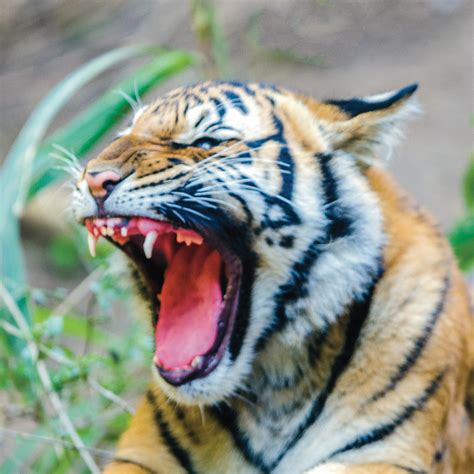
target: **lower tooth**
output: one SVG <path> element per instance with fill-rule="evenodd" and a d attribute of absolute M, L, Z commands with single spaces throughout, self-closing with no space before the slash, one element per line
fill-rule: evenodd
<path fill-rule="evenodd" d="M 201 356 L 197 356 L 192 360 L 191 365 L 191 367 L 195 368 L 199 368 L 202 364 L 203 360 L 203 357 Z"/>

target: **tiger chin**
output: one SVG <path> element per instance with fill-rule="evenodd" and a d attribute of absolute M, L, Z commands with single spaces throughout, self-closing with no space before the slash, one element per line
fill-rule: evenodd
<path fill-rule="evenodd" d="M 412 96 L 417 85 L 370 97 L 320 101 L 276 86 L 231 82 L 210 82 L 177 89 L 137 111 L 130 126 L 86 165 L 74 191 L 73 206 L 76 219 L 87 227 L 92 254 L 98 237 L 106 238 L 126 254 L 139 299 L 156 344 L 151 356 L 152 382 L 105 472 L 118 473 L 466 473 L 473 469 L 472 383 L 474 331 L 468 293 L 448 244 L 430 217 L 408 198 L 383 170 L 384 156 L 398 139 L 400 126 L 417 110 Z"/>

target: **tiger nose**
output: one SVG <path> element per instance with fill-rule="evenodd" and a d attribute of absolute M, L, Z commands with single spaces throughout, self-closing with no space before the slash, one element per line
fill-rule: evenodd
<path fill-rule="evenodd" d="M 102 171 L 87 171 L 84 178 L 94 198 L 105 199 L 107 198 L 116 186 L 123 178 L 116 172 L 112 170 L 106 170 Z"/>

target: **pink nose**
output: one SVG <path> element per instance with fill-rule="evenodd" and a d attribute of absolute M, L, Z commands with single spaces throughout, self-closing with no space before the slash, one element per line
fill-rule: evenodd
<path fill-rule="evenodd" d="M 103 198 L 107 197 L 122 178 L 117 172 L 110 170 L 106 170 L 102 171 L 92 171 L 86 172 L 85 179 L 89 187 L 91 194 L 96 198 Z"/>

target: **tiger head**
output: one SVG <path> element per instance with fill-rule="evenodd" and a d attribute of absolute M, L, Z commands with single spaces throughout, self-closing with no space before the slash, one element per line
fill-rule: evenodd
<path fill-rule="evenodd" d="M 379 203 L 364 174 L 371 165 L 378 145 L 387 145 L 396 136 L 397 124 L 413 106 L 409 100 L 416 85 L 374 97 L 319 102 L 308 97 L 273 86 L 227 82 L 215 82 L 177 89 L 138 111 L 129 126 L 95 158 L 88 162 L 75 188 L 73 207 L 76 219 L 88 227 L 91 252 L 100 236 L 109 239 L 129 257 L 134 280 L 151 319 L 156 345 L 153 359 L 156 382 L 172 399 L 189 404 L 218 402 L 240 390 L 259 369 L 277 378 L 284 373 L 295 349 L 303 346 L 307 334 L 327 328 L 352 300 L 362 295 L 379 268 L 384 236 Z"/>

